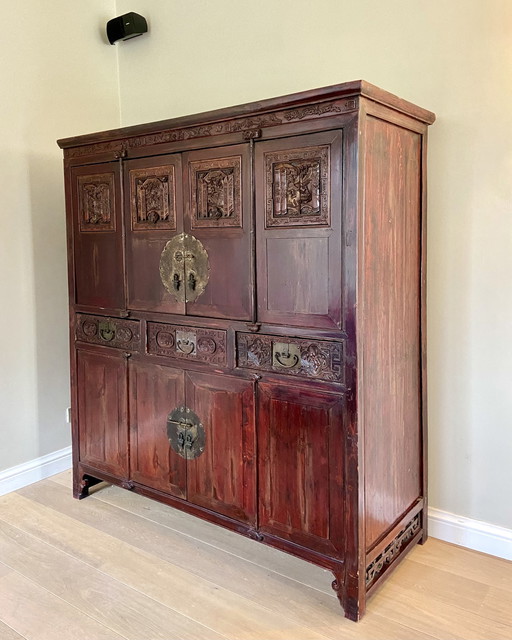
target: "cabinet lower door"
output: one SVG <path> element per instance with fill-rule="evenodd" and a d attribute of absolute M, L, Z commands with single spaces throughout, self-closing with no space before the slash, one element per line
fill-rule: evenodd
<path fill-rule="evenodd" d="M 131 452 L 131 480 L 182 498 L 186 498 L 186 460 L 171 447 L 167 432 L 168 417 L 176 407 L 184 404 L 184 372 L 170 367 L 140 362 L 133 360 L 130 364 L 130 430 Z"/>
<path fill-rule="evenodd" d="M 259 529 L 319 552 L 341 557 L 343 533 L 343 446 L 340 396 L 290 385 L 267 384 L 261 383 L 259 387 L 258 435 L 259 457 Z"/>
<path fill-rule="evenodd" d="M 97 352 L 79 349 L 77 353 L 77 376 L 80 461 L 121 478 L 128 477 L 128 440 L 127 407 L 126 362 L 121 353 L 114 351 Z"/>
<path fill-rule="evenodd" d="M 199 418 L 204 429 L 204 449 L 198 457 L 187 461 L 187 485 L 188 501 L 243 522 L 251 524 L 255 523 L 256 513 L 256 474 L 254 461 L 255 449 L 254 387 L 252 382 L 225 375 L 207 374 L 192 372 L 186 372 L 186 392 L 187 406 Z"/>

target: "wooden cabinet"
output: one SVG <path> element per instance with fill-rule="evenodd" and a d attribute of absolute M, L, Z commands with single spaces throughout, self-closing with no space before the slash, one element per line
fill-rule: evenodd
<path fill-rule="evenodd" d="M 333 584 L 347 617 L 357 620 L 364 612 L 367 599 L 415 543 L 426 540 L 425 383 L 425 238 L 426 132 L 433 114 L 361 81 L 188 117 L 61 140 L 65 158 L 69 260 L 74 464 L 74 497 L 83 498 L 91 485 L 103 479 L 153 498 L 328 568 L 336 576 Z"/>

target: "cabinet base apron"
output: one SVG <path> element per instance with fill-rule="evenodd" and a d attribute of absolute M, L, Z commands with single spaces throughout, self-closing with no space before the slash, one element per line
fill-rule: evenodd
<path fill-rule="evenodd" d="M 147 497 L 238 533 L 253 540 L 274 548 L 331 571 L 334 576 L 331 586 L 335 593 L 346 618 L 357 622 L 364 614 L 367 600 L 374 594 L 415 545 L 424 543 L 424 531 L 420 525 L 424 516 L 423 501 L 419 501 L 384 538 L 386 546 L 382 542 L 366 557 L 365 587 L 359 592 L 359 576 L 347 576 L 344 561 L 334 561 L 331 557 L 320 554 L 275 536 L 262 532 L 255 528 L 170 495 L 127 480 L 120 480 L 108 474 L 80 464 L 77 472 L 73 472 L 73 497 L 79 500 L 89 497 L 89 490 L 96 485 L 105 482 Z"/>

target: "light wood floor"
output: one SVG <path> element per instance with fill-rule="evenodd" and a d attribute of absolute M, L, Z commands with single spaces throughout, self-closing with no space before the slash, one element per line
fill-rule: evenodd
<path fill-rule="evenodd" d="M 0 640 L 207 640 L 320 640 L 331 639 L 412 640 L 421 639 L 512 640 L 512 563 L 430 539 L 424 547 L 417 546 L 370 602 L 366 617 L 357 625 L 345 619 L 331 588 L 332 574 L 304 562 L 124 490 L 102 484 L 86 501 L 74 501 L 70 493 L 69 471 L 0 498 Z"/>

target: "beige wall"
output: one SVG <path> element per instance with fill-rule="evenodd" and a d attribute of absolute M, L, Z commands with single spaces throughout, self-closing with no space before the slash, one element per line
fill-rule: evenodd
<path fill-rule="evenodd" d="M 361 78 L 437 112 L 439 121 L 430 129 L 429 184 L 429 274 L 430 504 L 440 509 L 512 528 L 512 502 L 508 496 L 512 482 L 512 203 L 512 2 L 506 0 L 237 0 L 117 0 L 118 14 L 134 10 L 149 18 L 151 34 L 119 46 L 122 123 L 129 124 L 171 117 Z"/>
<path fill-rule="evenodd" d="M 69 405 L 68 356 L 67 285 L 62 165 L 62 155 L 55 142 L 56 138 L 105 127 L 118 126 L 119 112 L 116 49 L 103 44 L 98 25 L 115 15 L 114 1 L 88 0 L 87 11 L 79 0 L 54 0 L 46 6 L 34 0 L 24 0 L 20 3 L 1 1 L 0 6 L 4 27 L 0 41 L 0 76 L 1 80 L 0 117 L 1 126 L 0 183 L 1 203 L 0 214 L 0 471 L 70 445 L 69 428 L 65 420 L 65 409 Z"/>

